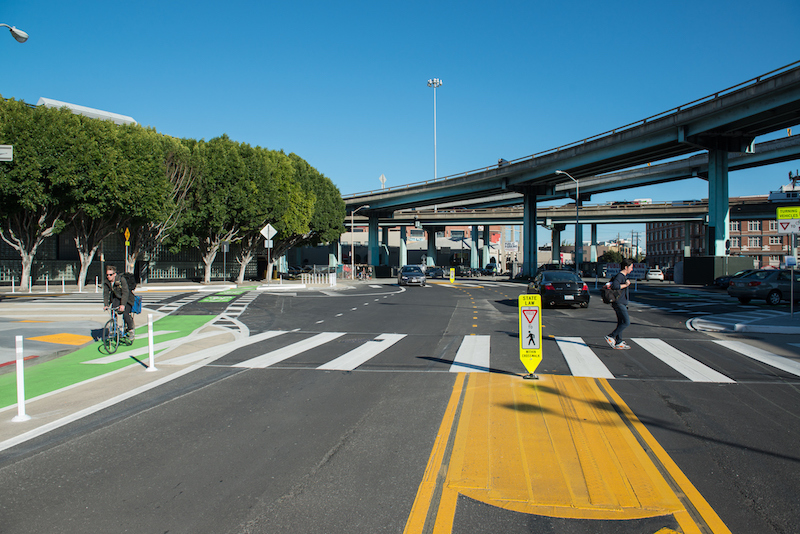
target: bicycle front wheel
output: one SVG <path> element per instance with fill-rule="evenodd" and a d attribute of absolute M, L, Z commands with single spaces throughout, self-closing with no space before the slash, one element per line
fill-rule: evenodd
<path fill-rule="evenodd" d="M 119 345 L 119 329 L 113 319 L 109 319 L 103 328 L 102 337 L 103 345 L 109 355 L 110 354 L 115 353 Z"/>

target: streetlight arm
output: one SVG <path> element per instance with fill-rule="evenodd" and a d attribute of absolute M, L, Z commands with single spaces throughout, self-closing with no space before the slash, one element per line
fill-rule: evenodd
<path fill-rule="evenodd" d="M 21 43 L 26 42 L 29 37 L 27 33 L 12 26 L 2 23 L 0 23 L 0 26 L 9 28 L 10 31 L 15 40 Z"/>

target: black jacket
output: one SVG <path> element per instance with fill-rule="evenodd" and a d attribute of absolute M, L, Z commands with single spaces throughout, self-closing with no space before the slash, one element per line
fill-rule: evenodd
<path fill-rule="evenodd" d="M 113 285 L 107 278 L 104 282 L 103 297 L 105 306 L 111 306 L 112 296 L 119 299 L 120 303 L 133 306 L 135 297 L 133 293 L 129 288 L 127 281 L 121 273 L 117 273 Z"/>

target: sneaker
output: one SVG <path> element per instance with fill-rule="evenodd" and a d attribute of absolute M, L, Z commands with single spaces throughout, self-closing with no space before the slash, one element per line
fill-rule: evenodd
<path fill-rule="evenodd" d="M 125 335 L 126 335 L 127 338 L 132 341 L 135 339 L 135 332 L 132 328 L 131 330 L 127 330 Z"/>
<path fill-rule="evenodd" d="M 615 348 L 616 342 L 614 338 L 610 336 L 605 336 L 605 339 L 609 345 L 613 348 Z"/>
<path fill-rule="evenodd" d="M 626 350 L 630 349 L 631 348 L 626 342 L 622 341 L 619 343 L 617 343 L 614 347 L 615 349 Z"/>

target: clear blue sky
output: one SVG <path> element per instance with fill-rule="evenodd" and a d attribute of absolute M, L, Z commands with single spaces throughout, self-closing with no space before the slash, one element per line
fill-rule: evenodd
<path fill-rule="evenodd" d="M 734 85 L 800 59 L 797 44 L 800 4 L 797 0 L 561 2 L 457 1 L 384 3 L 311 1 L 275 2 L 141 1 L 133 2 L 3 0 L 0 21 L 27 31 L 31 38 L 23 45 L 0 33 L 0 94 L 33 103 L 45 97 L 132 116 L 140 123 L 172 136 L 208 139 L 226 133 L 235 140 L 296 153 L 334 181 L 344 195 L 379 188 L 382 173 L 391 187 L 433 177 L 433 91 L 425 82 L 436 76 L 445 82 L 437 91 L 438 176 L 445 176 L 495 164 L 500 157 L 511 160 L 588 137 L 655 114 Z M 800 167 L 799 161 L 730 174 L 730 195 L 764 194 L 788 182 L 788 172 Z M 635 189 L 592 197 L 591 203 L 647 197 L 664 201 L 707 197 L 707 184 L 699 179 L 665 186 Z M 600 227 L 600 239 L 644 229 L 640 227 Z"/>

